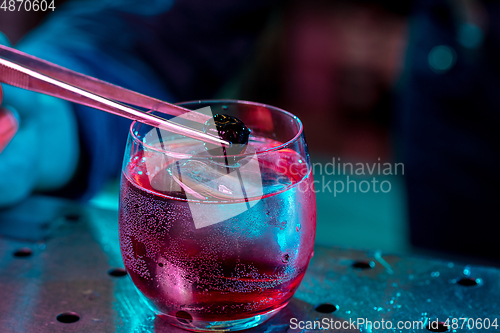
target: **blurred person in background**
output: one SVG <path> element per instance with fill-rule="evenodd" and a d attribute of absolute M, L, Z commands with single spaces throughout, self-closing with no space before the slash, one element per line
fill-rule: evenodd
<path fill-rule="evenodd" d="M 359 162 L 392 159 L 404 163 L 411 242 L 417 249 L 430 249 L 445 254 L 469 255 L 492 259 L 488 264 L 499 264 L 500 246 L 497 238 L 500 233 L 500 211 L 495 207 L 499 199 L 500 174 L 497 170 L 500 160 L 498 127 L 500 116 L 500 66 L 498 62 L 500 50 L 500 4 L 494 1 L 464 0 L 429 0 L 409 2 L 393 1 L 340 1 L 297 1 L 288 14 L 287 45 L 282 48 L 288 51 L 281 59 L 281 73 L 276 71 L 276 62 L 267 65 L 267 71 L 257 71 L 262 77 L 253 78 L 271 91 L 276 85 L 282 89 L 273 96 L 265 95 L 264 102 L 280 105 L 298 115 L 308 129 L 307 136 L 311 150 L 326 151 Z M 250 90 L 249 99 L 259 96 Z"/>
<path fill-rule="evenodd" d="M 133 1 L 73 1 L 62 6 L 41 25 L 16 45 L 19 50 L 68 68 L 170 102 L 212 98 L 214 94 L 238 69 L 251 53 L 256 38 L 265 25 L 267 16 L 274 3 L 270 1 L 237 1 L 225 0 L 212 3 L 196 0 L 176 1 L 149 1 L 145 3 Z M 94 109 L 8 86 L 3 87 L 4 104 L 16 110 L 20 119 L 20 130 L 0 156 L 0 207 L 14 204 L 25 199 L 33 190 L 74 199 L 89 199 L 111 178 L 119 174 L 130 121 Z"/>
<path fill-rule="evenodd" d="M 273 105 L 277 105 L 297 115 L 303 121 L 305 129 L 312 128 L 316 130 L 307 132 L 308 143 L 314 155 L 323 155 L 331 160 L 331 155 L 354 162 L 376 162 L 378 158 L 388 161 L 394 157 L 390 146 L 390 134 L 391 120 L 394 109 L 393 100 L 394 87 L 402 71 L 407 41 L 407 23 L 412 1 L 368 0 L 323 0 L 301 1 L 292 1 L 285 9 L 279 20 L 276 20 L 274 31 L 265 38 L 259 54 L 257 65 L 249 70 L 248 76 L 242 83 L 239 93 L 244 99 L 257 100 Z"/>
<path fill-rule="evenodd" d="M 500 119 L 500 3 L 496 1 L 461 0 L 457 1 L 435 0 L 417 1 L 410 28 L 409 46 L 406 58 L 406 68 L 401 83 L 401 92 L 397 117 L 398 138 L 397 142 L 405 164 L 405 177 L 407 185 L 411 238 L 413 245 L 424 248 L 492 258 L 500 264 L 500 212 L 498 208 L 500 179 L 499 167 L 500 163 L 499 133 Z"/>

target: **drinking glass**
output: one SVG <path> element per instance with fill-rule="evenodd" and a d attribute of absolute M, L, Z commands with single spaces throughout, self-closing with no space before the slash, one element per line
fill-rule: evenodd
<path fill-rule="evenodd" d="M 154 311 L 176 326 L 195 331 L 237 331 L 256 326 L 268 319 L 286 306 L 301 282 L 313 253 L 316 222 L 316 209 L 313 177 L 302 125 L 298 118 L 287 112 L 272 106 L 249 102 L 229 100 L 210 100 L 181 103 L 183 107 L 205 114 L 208 120 L 216 114 L 223 114 L 238 118 L 252 131 L 245 150 L 232 155 L 217 154 L 202 142 L 136 122 L 131 125 L 123 163 L 120 194 L 119 229 L 122 258 L 132 281 Z M 205 125 L 178 117 L 171 120 L 203 130 Z M 168 118 L 164 113 L 153 111 L 157 115 Z"/>

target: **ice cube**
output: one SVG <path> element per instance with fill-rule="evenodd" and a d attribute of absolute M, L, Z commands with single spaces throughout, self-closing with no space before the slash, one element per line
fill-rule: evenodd
<path fill-rule="evenodd" d="M 187 160 L 181 161 L 169 167 L 169 173 L 183 184 L 197 193 L 214 201 L 232 201 L 245 200 L 262 197 L 263 192 L 261 175 L 257 155 L 254 155 L 249 157 L 245 157 L 247 163 L 239 163 L 235 166 L 228 166 L 208 160 Z"/>
<path fill-rule="evenodd" d="M 259 202 L 263 194 L 262 182 L 258 157 L 255 153 L 251 156 L 246 156 L 243 162 L 233 166 L 222 165 L 209 160 L 196 160 L 192 159 L 181 161 L 171 165 L 168 169 L 171 176 L 185 190 L 194 223 L 196 228 L 206 227 L 232 218 L 246 211 Z"/>

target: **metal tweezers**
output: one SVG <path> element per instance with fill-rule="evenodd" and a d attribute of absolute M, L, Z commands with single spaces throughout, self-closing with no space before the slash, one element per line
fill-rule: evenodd
<path fill-rule="evenodd" d="M 157 111 L 196 122 L 203 123 L 208 120 L 209 116 L 132 91 L 68 69 L 54 64 L 6 46 L 0 45 L 0 82 L 25 89 L 49 95 L 73 102 L 91 107 L 169 131 L 213 144 L 229 146 L 228 142 L 217 137 L 189 127 L 159 117 L 149 112 L 144 112 L 128 105 L 140 107 L 149 110 Z"/>

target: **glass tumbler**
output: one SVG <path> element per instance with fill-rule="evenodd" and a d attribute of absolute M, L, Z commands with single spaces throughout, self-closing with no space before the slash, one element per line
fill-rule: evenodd
<path fill-rule="evenodd" d="M 236 331 L 250 328 L 260 324 L 286 306 L 301 282 L 313 253 L 316 222 L 316 209 L 313 177 L 302 125 L 298 118 L 281 109 L 257 103 L 229 100 L 210 100 L 181 103 L 183 107 L 197 111 L 207 120 L 218 114 L 225 114 L 241 120 L 251 131 L 248 143 L 240 153 L 231 155 L 217 154 L 202 142 L 136 122 L 131 125 L 123 163 L 120 194 L 119 225 L 120 244 L 123 261 L 132 281 L 154 311 L 176 326 L 195 331 Z M 152 111 L 156 115 L 203 130 L 206 125 L 179 117 L 172 118 L 160 112 Z"/>

